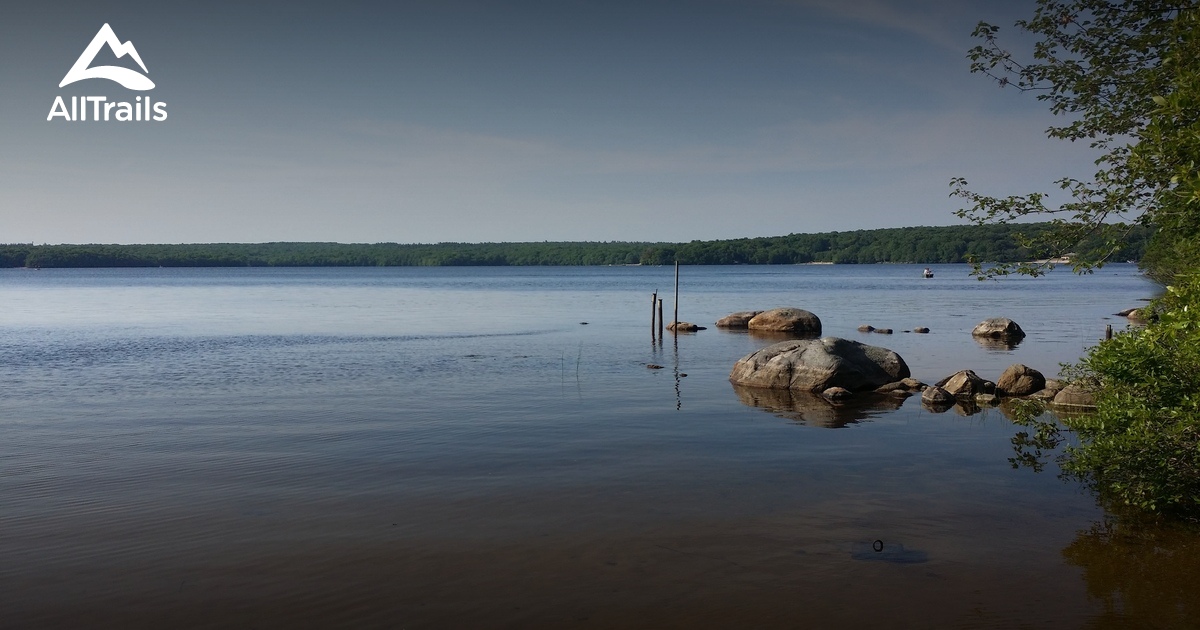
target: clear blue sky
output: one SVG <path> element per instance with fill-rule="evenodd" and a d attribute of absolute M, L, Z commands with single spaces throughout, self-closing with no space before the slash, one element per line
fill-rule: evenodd
<path fill-rule="evenodd" d="M 979 19 L 1007 26 L 1032 12 L 1033 0 L 684 0 L 400 1 L 390 2 L 188 2 L 39 2 L 5 7 L 0 35 L 0 242 L 80 243 L 320 241 L 377 242 L 596 240 L 693 240 L 898 226 L 955 224 L 958 202 L 947 197 L 949 178 L 964 175 L 981 191 L 1006 194 L 1048 189 L 1060 175 L 1087 175 L 1092 157 L 1085 148 L 1043 138 L 1051 117 L 1035 99 L 968 73 L 969 33 Z M 138 93 L 95 78 L 58 89 L 59 81 L 106 21 L 121 41 L 132 41 L 156 85 L 151 98 L 167 104 L 169 119 L 158 124 L 45 121 L 56 95 L 98 95 L 131 102 Z"/>

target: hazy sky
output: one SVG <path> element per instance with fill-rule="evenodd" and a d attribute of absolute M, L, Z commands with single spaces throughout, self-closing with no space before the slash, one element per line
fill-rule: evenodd
<path fill-rule="evenodd" d="M 1060 175 L 1089 173 L 1091 156 L 1084 148 L 1043 138 L 1052 119 L 1035 99 L 968 73 L 969 32 L 980 19 L 1007 26 L 1032 12 L 1033 0 L 682 0 L 400 1 L 375 3 L 41 2 L 6 7 L 0 27 L 0 242 L 138 242 L 687 240 L 958 223 L 947 182 L 962 175 L 982 191 L 1007 194 L 1047 188 Z M 136 47 L 156 88 L 135 93 L 103 78 L 57 86 L 104 22 Z M 168 120 L 148 123 L 46 121 L 56 96 L 101 95 L 129 103 L 144 94 L 167 104 Z M 104 49 L 94 64 L 136 65 Z"/>

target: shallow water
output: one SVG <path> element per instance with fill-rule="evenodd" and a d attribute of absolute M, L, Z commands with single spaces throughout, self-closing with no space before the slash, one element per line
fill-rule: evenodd
<path fill-rule="evenodd" d="M 1117 536 L 1099 535 L 1107 517 L 1088 493 L 1054 475 L 1010 468 L 1012 424 L 996 409 L 969 416 L 929 413 L 912 399 L 901 405 L 833 408 L 747 396 L 726 380 L 733 361 L 773 340 L 712 329 L 655 344 L 650 340 L 650 292 L 673 286 L 668 268 L 4 270 L 0 274 L 0 497 L 0 609 L 13 627 L 127 626 L 650 627 L 810 626 L 971 627 L 1159 623 L 1161 607 L 1132 604 L 1128 594 L 1154 591 L 1167 606 L 1173 591 L 1145 570 L 1135 582 L 1099 578 L 1095 563 L 1145 565 L 1144 554 L 1175 550 L 1167 564 L 1194 576 L 1197 540 L 1190 533 Z M 1050 374 L 1123 320 L 1111 316 L 1155 291 L 1131 266 L 1115 265 L 1087 278 L 1059 272 L 1040 280 L 974 281 L 963 266 L 940 266 L 933 280 L 921 280 L 918 266 L 685 267 L 679 318 L 707 325 L 731 311 L 797 305 L 821 316 L 826 333 L 893 348 L 927 383 L 966 367 L 994 380 L 1009 363 L 1023 362 Z M 1030 336 L 1013 349 L 981 347 L 968 334 L 973 325 L 992 315 L 1013 317 Z M 893 336 L 856 332 L 863 323 L 896 329 Z M 932 328 L 928 336 L 899 332 L 917 325 Z"/>

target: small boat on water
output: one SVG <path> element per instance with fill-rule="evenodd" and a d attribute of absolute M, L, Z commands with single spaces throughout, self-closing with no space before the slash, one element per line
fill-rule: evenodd
<path fill-rule="evenodd" d="M 934 272 L 929 268 L 925 268 L 923 272 L 923 277 L 926 278 L 933 278 L 934 276 Z"/>

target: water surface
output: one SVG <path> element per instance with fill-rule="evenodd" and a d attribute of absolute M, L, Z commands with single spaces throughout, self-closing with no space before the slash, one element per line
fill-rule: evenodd
<path fill-rule="evenodd" d="M 749 400 L 726 381 L 733 361 L 773 340 L 713 329 L 652 343 L 649 293 L 673 287 L 671 268 L 571 268 L 3 270 L 0 274 L 0 497 L 0 610 L 15 627 L 318 627 L 336 625 L 403 627 L 861 627 L 970 627 L 1163 621 L 1126 602 L 1126 593 L 1154 590 L 1153 583 L 1100 581 L 1093 559 L 1109 564 L 1116 539 L 1133 565 L 1140 550 L 1171 548 L 1182 572 L 1196 559 L 1192 535 L 1110 536 L 1105 515 L 1088 493 L 1054 475 L 1010 468 L 1012 425 L 998 409 L 970 416 L 929 413 L 914 399 L 900 405 L 796 410 Z M 928 383 L 965 367 L 993 380 L 1014 361 L 1052 373 L 1123 320 L 1111 316 L 1155 291 L 1131 266 L 1115 265 L 1093 275 L 977 282 L 960 266 L 936 266 L 936 278 L 924 281 L 917 266 L 684 267 L 679 318 L 707 325 L 731 311 L 793 305 L 815 312 L 828 333 L 892 348 Z M 1011 316 L 1030 336 L 1014 348 L 982 347 L 968 335 L 975 323 L 992 316 Z M 893 336 L 856 332 L 860 323 L 895 329 Z M 928 336 L 900 331 L 929 326 Z"/>

